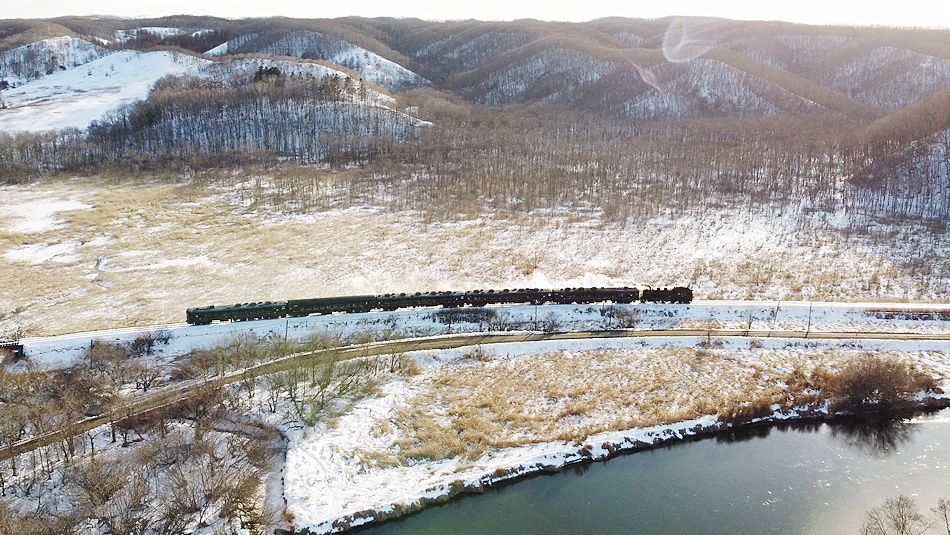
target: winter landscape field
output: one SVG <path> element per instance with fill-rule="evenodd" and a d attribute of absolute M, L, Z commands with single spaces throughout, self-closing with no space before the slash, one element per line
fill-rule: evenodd
<path fill-rule="evenodd" d="M 5 321 L 35 335 L 182 322 L 185 307 L 322 296 L 487 288 L 690 285 L 701 299 L 762 299 L 804 301 L 946 302 L 947 278 L 922 267 L 918 273 L 902 265 L 911 257 L 947 259 L 950 247 L 942 235 L 921 227 L 881 225 L 863 236 L 844 236 L 850 225 L 840 213 L 775 214 L 766 209 L 737 214 L 726 210 L 706 217 L 656 217 L 637 225 L 612 224 L 593 214 L 538 212 L 517 216 L 429 221 L 411 211 L 393 213 L 374 206 L 352 207 L 300 214 L 270 204 L 268 176 L 259 176 L 230 187 L 203 187 L 187 182 L 169 184 L 145 180 L 123 185 L 82 178 L 52 185 L 6 187 L 3 199 L 3 289 L 11 300 Z M 317 181 L 333 182 L 336 173 L 315 171 Z M 893 236 L 894 245 L 882 244 L 882 235 Z"/>
<path fill-rule="evenodd" d="M 0 297 L 0 436 L 0 533 L 328 533 L 403 516 L 442 501 L 544 472 L 752 423 L 946 407 L 950 378 L 950 38 L 946 30 L 817 26 L 704 19 L 601 19 L 587 23 L 424 21 L 416 19 L 248 20 L 184 17 L 150 20 L 68 17 L 41 21 L 0 20 Z M 519 304 L 453 309 L 428 308 L 195 325 L 184 323 L 187 307 L 353 295 L 455 290 L 627 286 L 692 288 L 692 304 Z M 877 508 L 854 533 L 892 533 Z M 940 500 L 931 527 L 950 517 L 950 503 Z"/>

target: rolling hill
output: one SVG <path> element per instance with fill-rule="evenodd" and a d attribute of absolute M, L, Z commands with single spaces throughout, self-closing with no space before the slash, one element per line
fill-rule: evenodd
<path fill-rule="evenodd" d="M 430 22 L 413 19 L 372 19 L 300 20 L 279 18 L 236 20 L 177 17 L 136 21 L 65 19 L 27 24 L 0 20 L 1 43 L 18 43 L 28 36 L 60 28 L 74 35 L 111 42 L 111 50 L 149 46 L 181 46 L 215 57 L 251 54 L 326 61 L 351 70 L 368 81 L 392 91 L 431 86 L 483 104 L 551 102 L 635 119 L 826 113 L 870 122 L 950 87 L 950 38 L 947 31 L 848 27 L 822 27 L 774 22 L 745 22 L 720 19 L 677 18 L 652 20 L 606 19 L 577 24 L 525 20 L 507 23 L 471 21 Z M 63 39 L 0 47 L 0 77 L 13 86 L 63 66 L 74 66 L 111 52 L 98 44 L 88 51 L 63 52 L 43 49 Z"/>
<path fill-rule="evenodd" d="M 372 83 L 393 90 L 398 90 L 429 85 L 428 80 L 394 62 L 353 44 L 325 34 L 310 31 L 285 33 L 277 31 L 262 33 L 247 33 L 228 41 L 208 51 L 206 55 L 219 56 L 239 54 L 260 54 L 305 59 L 317 59 L 331 62 L 351 69 Z"/>
<path fill-rule="evenodd" d="M 693 185 L 679 184 L 676 195 L 686 202 L 711 179 L 724 194 L 783 199 L 812 187 L 811 197 L 834 200 L 841 176 L 888 199 L 881 202 L 909 213 L 945 214 L 949 203 L 941 196 L 922 204 L 905 200 L 934 190 L 944 178 L 948 122 L 943 111 L 950 80 L 950 32 L 940 30 L 822 26 L 700 18 L 634 19 L 610 18 L 575 24 L 528 20 L 501 22 L 346 18 L 333 20 L 276 18 L 235 20 L 183 16 L 143 20 L 68 18 L 45 21 L 0 21 L 1 128 L 8 133 L 85 126 L 108 117 L 117 132 L 96 131 L 99 142 L 132 131 L 115 121 L 137 118 L 133 129 L 143 145 L 133 149 L 154 160 L 157 145 L 149 137 L 168 116 L 155 101 L 133 109 L 165 75 L 207 78 L 213 85 L 171 83 L 158 102 L 175 103 L 179 124 L 202 125 L 198 118 L 210 113 L 215 134 L 164 137 L 161 151 L 199 156 L 178 144 L 189 138 L 214 162 L 223 161 L 215 151 L 252 149 L 280 161 L 335 161 L 378 162 L 389 174 L 397 161 L 406 173 L 484 174 L 508 181 L 502 190 L 581 168 L 597 170 L 597 180 L 606 180 L 610 173 L 642 173 L 654 186 L 670 175 L 696 177 Z M 113 141 L 66 163 L 58 141 L 38 137 L 26 143 L 0 143 L 0 161 L 34 171 L 85 166 L 121 152 Z M 225 126 L 224 110 L 234 98 L 255 109 L 245 112 L 248 129 Z M 348 82 L 343 105 L 328 96 L 316 78 L 330 75 Z M 420 117 L 437 125 L 428 135 L 411 127 Z M 273 69 L 279 76 L 263 86 L 253 72 Z M 66 35 L 24 44 L 25 39 L 58 31 Z M 301 117 L 319 117 L 316 129 L 297 124 Z M 317 92 L 320 112 L 306 102 L 308 91 Z M 509 167 L 519 157 L 535 164 Z M 215 94 L 204 101 L 196 95 L 205 89 Z M 882 180 L 900 174 L 909 180 Z"/>

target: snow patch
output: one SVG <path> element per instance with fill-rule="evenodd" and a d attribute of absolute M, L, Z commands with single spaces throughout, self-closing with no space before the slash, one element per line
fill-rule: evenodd
<path fill-rule="evenodd" d="M 196 266 L 212 266 L 213 264 L 207 256 L 200 256 L 202 257 L 173 259 L 137 267 L 129 269 L 150 270 L 157 270 L 171 268 L 178 268 Z"/>
<path fill-rule="evenodd" d="M 91 209 L 92 206 L 78 201 L 68 200 L 50 200 L 48 201 L 35 201 L 13 206 L 9 205 L 2 205 L 0 212 L 12 216 L 13 222 L 6 227 L 8 231 L 16 233 L 35 233 L 58 229 L 65 226 L 65 221 L 55 216 L 60 212 Z"/>
<path fill-rule="evenodd" d="M 32 264 L 39 264 L 50 261 L 64 264 L 76 262 L 81 259 L 81 255 L 77 254 L 76 251 L 78 244 L 73 242 L 62 242 L 58 243 L 38 243 L 25 245 L 15 249 L 5 252 L 4 257 L 11 261 L 18 262 L 26 262 Z"/>

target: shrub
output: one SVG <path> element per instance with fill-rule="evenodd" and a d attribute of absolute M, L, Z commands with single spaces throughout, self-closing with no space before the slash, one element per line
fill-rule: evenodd
<path fill-rule="evenodd" d="M 556 314 L 550 311 L 540 323 L 539 327 L 542 331 L 547 332 L 555 332 L 559 331 L 562 327 L 560 323 Z"/>
<path fill-rule="evenodd" d="M 615 305 L 610 305 L 599 308 L 600 316 L 605 319 L 602 322 L 602 328 L 606 330 L 617 329 L 631 329 L 636 327 L 640 321 L 638 309 L 625 306 Z"/>
<path fill-rule="evenodd" d="M 463 358 L 474 360 L 482 362 L 488 362 L 493 361 L 495 357 L 492 353 L 481 346 L 475 346 L 472 350 L 467 352 L 463 354 Z"/>
<path fill-rule="evenodd" d="M 858 410 L 872 408 L 887 408 L 908 400 L 913 396 L 921 392 L 937 392 L 938 388 L 935 380 L 929 375 L 907 363 L 872 353 L 866 353 L 852 359 L 836 374 L 831 374 L 825 377 L 821 390 L 831 402 L 834 409 Z"/>
<path fill-rule="evenodd" d="M 115 371 L 131 358 L 130 350 L 125 345 L 97 340 L 93 340 L 86 351 L 85 356 L 91 369 L 96 372 L 103 373 L 111 373 Z"/>
<path fill-rule="evenodd" d="M 487 325 L 487 331 L 491 332 L 494 331 L 507 331 L 512 330 L 515 328 L 509 313 L 506 311 L 497 311 Z"/>
<path fill-rule="evenodd" d="M 152 355 L 156 345 L 161 344 L 167 345 L 170 341 L 171 335 L 169 331 L 163 329 L 158 331 L 145 331 L 134 339 L 129 345 L 132 355 L 141 356 Z"/>
<path fill-rule="evenodd" d="M 484 325 L 489 324 L 497 319 L 497 311 L 493 309 L 477 307 L 468 307 L 466 308 L 448 308 L 439 310 L 433 313 L 432 317 L 434 321 L 442 324 L 449 325 L 460 323 L 470 323 Z"/>

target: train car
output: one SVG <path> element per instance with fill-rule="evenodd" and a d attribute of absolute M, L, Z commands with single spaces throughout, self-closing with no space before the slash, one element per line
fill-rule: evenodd
<path fill-rule="evenodd" d="M 213 306 L 190 308 L 186 310 L 186 319 L 188 323 L 196 325 L 206 325 L 216 321 L 241 321 L 278 318 L 288 316 L 288 302 L 255 302 L 251 303 L 238 304 L 231 306 Z"/>
<path fill-rule="evenodd" d="M 693 294 L 691 289 L 684 287 L 675 287 L 671 289 L 666 288 L 658 289 L 646 289 L 641 292 L 640 302 L 674 303 L 687 304 L 693 300 Z"/>
<path fill-rule="evenodd" d="M 465 292 L 463 306 L 483 307 L 489 304 L 497 303 L 497 296 L 494 295 L 494 290 L 474 290 L 466 293 Z"/>
<path fill-rule="evenodd" d="M 506 302 L 514 304 L 533 304 L 538 305 L 543 304 L 549 301 L 551 292 L 548 290 L 544 290 L 533 288 L 528 289 L 502 290 L 503 293 L 507 292 Z"/>
<path fill-rule="evenodd" d="M 290 316 L 297 317 L 306 316 L 314 314 L 328 314 L 336 312 L 350 313 L 361 312 L 368 312 L 378 307 L 375 295 L 359 295 L 353 296 L 309 299 L 288 301 L 288 311 Z"/>
<path fill-rule="evenodd" d="M 424 307 L 442 306 L 447 307 L 452 307 L 463 306 L 465 294 L 461 292 L 442 291 L 444 292 L 420 292 L 413 294 L 387 294 L 376 296 L 377 308 L 381 310 L 396 310 L 401 308 Z"/>
<path fill-rule="evenodd" d="M 558 290 L 554 290 L 550 292 L 549 302 L 560 304 L 577 304 L 607 302 L 618 303 L 632 303 L 639 299 L 640 293 L 638 289 L 625 287 L 621 288 L 607 288 L 597 287 L 591 288 L 581 287 L 579 288 L 566 288 Z"/>

